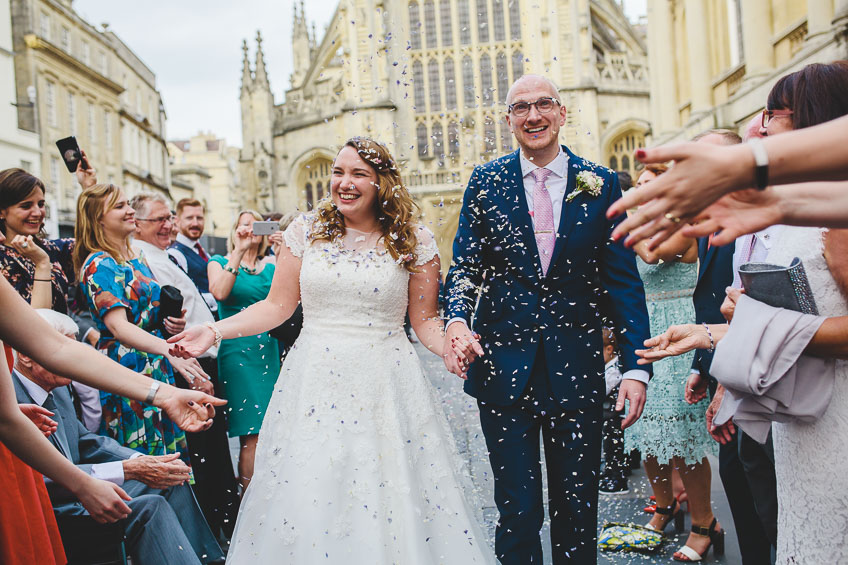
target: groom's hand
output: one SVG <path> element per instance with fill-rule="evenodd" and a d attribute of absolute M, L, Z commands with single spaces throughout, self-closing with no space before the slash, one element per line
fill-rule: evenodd
<path fill-rule="evenodd" d="M 625 400 L 629 400 L 629 409 L 627 414 L 621 424 L 621 429 L 625 429 L 635 423 L 641 415 L 646 401 L 646 384 L 640 381 L 632 379 L 624 379 L 620 385 L 618 398 L 615 406 L 616 411 L 620 411 L 624 409 L 625 405 Z"/>

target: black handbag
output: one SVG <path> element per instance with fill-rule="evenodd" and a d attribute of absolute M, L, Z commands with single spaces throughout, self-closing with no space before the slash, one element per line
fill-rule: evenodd
<path fill-rule="evenodd" d="M 165 333 L 168 333 L 164 326 L 164 320 L 168 317 L 174 317 L 178 318 L 182 317 L 182 311 L 184 300 L 183 296 L 179 289 L 171 285 L 162 285 L 160 291 L 160 296 L 159 319 L 157 327 Z"/>
<path fill-rule="evenodd" d="M 283 343 L 286 349 L 292 346 L 299 335 L 303 324 L 303 316 L 302 305 L 299 303 L 291 317 L 286 321 L 269 331 L 270 336 Z"/>

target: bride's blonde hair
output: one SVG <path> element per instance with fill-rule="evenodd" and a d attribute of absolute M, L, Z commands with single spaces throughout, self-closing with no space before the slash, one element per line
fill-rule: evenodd
<path fill-rule="evenodd" d="M 414 221 L 418 208 L 401 178 L 395 161 L 386 147 L 373 139 L 362 137 L 355 137 L 348 140 L 342 148 L 351 147 L 355 149 L 362 160 L 366 162 L 377 174 L 377 187 L 376 210 L 384 244 L 391 257 L 411 272 L 417 272 L 414 266 L 417 259 L 416 248 L 418 242 L 416 238 Z M 316 209 L 316 219 L 311 232 L 311 240 L 322 240 L 333 241 L 340 240 L 346 234 L 344 219 L 332 200 L 328 198 L 320 202 Z"/>

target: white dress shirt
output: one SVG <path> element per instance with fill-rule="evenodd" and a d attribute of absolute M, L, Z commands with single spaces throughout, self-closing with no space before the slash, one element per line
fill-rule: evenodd
<path fill-rule="evenodd" d="M 157 281 L 162 285 L 171 285 L 177 288 L 182 293 L 184 300 L 183 307 L 186 311 L 186 329 L 214 321 L 212 313 L 195 285 L 186 272 L 172 262 L 169 258 L 169 253 L 150 243 L 136 239 L 132 245 L 133 249 L 144 257 Z M 217 347 L 213 346 L 200 357 L 208 357 L 215 358 L 217 354 Z"/>
<path fill-rule="evenodd" d="M 568 186 L 568 170 L 569 158 L 559 145 L 559 152 L 554 159 L 543 167 L 551 171 L 551 175 L 547 178 L 545 185 L 548 190 L 551 200 L 553 213 L 554 227 L 558 232 L 560 223 L 563 204 Z M 519 160 L 527 205 L 530 212 L 534 212 L 534 201 L 533 196 L 536 182 L 532 173 L 535 169 L 542 168 L 525 157 L 524 150 L 519 150 Z M 649 380 L 649 373 L 644 370 L 637 369 L 626 371 L 622 379 L 636 380 L 647 384 Z M 448 321 L 446 328 L 456 322 L 468 323 L 465 319 L 457 317 Z"/>
<path fill-rule="evenodd" d="M 184 272 L 188 272 L 187 260 L 181 251 L 170 247 L 167 252 L 177 263 Z M 176 237 L 176 241 L 188 247 L 195 253 L 200 255 L 196 247 L 198 240 L 192 240 L 180 232 Z M 205 300 L 209 308 L 213 312 L 217 312 L 217 302 L 211 292 L 201 293 L 202 298 Z"/>
<path fill-rule="evenodd" d="M 89 474 L 95 478 L 107 481 L 120 486 L 124 483 L 124 478 L 123 465 L 122 461 L 114 461 L 112 462 L 100 463 L 91 465 Z M 17 371 L 14 371 L 25 389 L 36 404 L 42 406 L 47 399 L 49 392 Z M 131 456 L 130 459 L 143 455 L 138 453 Z"/>

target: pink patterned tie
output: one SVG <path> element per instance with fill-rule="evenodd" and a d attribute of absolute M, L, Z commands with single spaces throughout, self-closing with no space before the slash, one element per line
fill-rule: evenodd
<path fill-rule="evenodd" d="M 554 228 L 553 213 L 551 198 L 545 184 L 552 171 L 545 168 L 537 168 L 531 172 L 535 180 L 535 185 L 533 194 L 534 212 L 533 216 L 534 224 L 534 231 L 541 262 L 543 274 L 547 273 L 555 243 L 556 233 Z"/>

